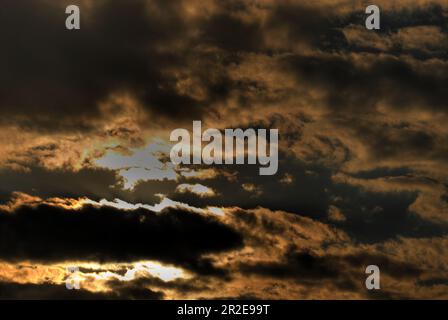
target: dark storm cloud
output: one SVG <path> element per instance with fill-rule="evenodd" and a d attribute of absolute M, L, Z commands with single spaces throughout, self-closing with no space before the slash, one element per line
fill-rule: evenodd
<path fill-rule="evenodd" d="M 433 25 L 440 26 L 446 33 L 448 30 L 448 24 L 443 7 L 440 4 L 435 3 L 425 6 L 402 9 L 397 8 L 396 10 L 384 11 L 382 20 L 383 22 L 383 27 L 380 32 L 387 33 L 393 32 L 405 27 L 409 27 Z"/>
<path fill-rule="evenodd" d="M 114 93 L 129 92 L 146 108 L 160 116 L 167 116 L 172 119 L 183 118 L 199 119 L 206 107 L 215 101 L 225 98 L 233 87 L 238 88 L 226 75 L 225 67 L 230 63 L 238 63 L 240 58 L 235 54 L 242 51 L 256 52 L 261 48 L 263 31 L 259 22 L 248 22 L 231 15 L 234 8 L 222 8 L 217 14 L 202 17 L 196 21 L 186 21 L 180 1 L 152 1 L 150 6 L 143 0 L 94 2 L 88 8 L 81 5 L 82 27 L 76 32 L 65 30 L 65 7 L 62 3 L 57 5 L 41 0 L 34 0 L 24 3 L 8 0 L 3 3 L 0 15 L 0 37 L 5 40 L 0 57 L 3 72 L 0 77 L 0 103 L 4 117 L 1 121 L 17 123 L 26 128 L 38 128 L 42 130 L 57 130 L 74 129 L 83 131 L 92 129 L 85 117 L 101 118 L 101 114 L 97 107 Z M 180 92 L 178 86 L 181 79 L 173 71 L 190 76 L 195 82 L 205 96 L 199 99 L 188 92 Z M 204 45 L 219 48 L 219 52 L 208 52 L 201 49 Z M 29 112 L 33 114 L 33 118 L 28 117 Z"/>
<path fill-rule="evenodd" d="M 325 50 L 339 50 L 345 48 L 347 45 L 346 39 L 340 29 L 351 22 L 355 23 L 362 21 L 361 17 L 340 16 L 336 14 L 331 10 L 326 10 L 321 7 L 310 5 L 289 5 L 281 4 L 273 9 L 267 22 L 266 29 L 279 29 L 287 34 L 287 44 L 292 45 L 299 43 L 303 43 Z"/>
<path fill-rule="evenodd" d="M 0 212 L 1 259 L 14 261 L 29 260 L 49 262 L 72 260 L 98 261 L 105 262 L 109 261 L 122 262 L 149 259 L 154 259 L 182 266 L 201 273 L 220 274 L 208 259 L 201 259 L 201 254 L 225 251 L 237 248 L 242 245 L 242 238 L 237 232 L 215 220 L 191 212 L 173 209 L 166 209 L 161 213 L 156 213 L 146 210 L 124 211 L 109 207 L 99 207 L 85 206 L 79 210 L 68 210 L 46 205 L 40 205 L 36 207 L 21 206 L 12 213 Z"/>
<path fill-rule="evenodd" d="M 116 182 L 114 173 L 108 170 L 96 169 L 86 169 L 75 172 L 64 170 L 50 170 L 37 167 L 31 167 L 29 172 L 20 172 L 9 170 L 0 170 L 0 180 L 2 183 L 0 186 L 0 202 L 5 202 L 10 199 L 11 192 L 19 190 L 26 193 L 35 195 L 43 198 L 58 197 L 66 197 L 73 198 L 88 197 L 94 200 L 101 198 L 114 198 L 119 196 L 119 193 L 109 186 L 113 186 Z"/>
<path fill-rule="evenodd" d="M 163 73 L 166 67 L 175 68 L 185 63 L 185 48 L 157 53 L 157 46 L 168 46 L 187 37 L 186 28 L 176 1 L 168 3 L 162 1 L 153 3 L 160 12 L 154 13 L 145 4 L 143 0 L 95 2 L 92 10 L 82 7 L 82 29 L 73 33 L 65 29 L 65 6 L 37 0 L 22 2 L 8 0 L 3 2 L 0 17 L 0 38 L 4 39 L 0 56 L 2 64 L 2 73 L 0 77 L 0 101 L 3 115 L 13 119 L 18 114 L 34 113 L 33 120 L 23 117 L 17 117 L 24 125 L 62 129 L 68 125 L 80 130 L 87 124 L 79 119 L 80 115 L 99 116 L 96 106 L 111 94 L 121 90 L 126 90 L 137 96 L 146 106 L 159 113 L 175 117 L 188 108 L 190 114 L 195 114 L 199 106 L 192 98 L 177 93 L 175 89 L 175 80 Z"/>
<path fill-rule="evenodd" d="M 6 203 L 11 198 L 11 192 L 20 190 L 25 193 L 44 198 L 59 197 L 76 199 L 86 197 L 92 200 L 98 201 L 102 199 L 113 199 L 117 198 L 130 203 L 136 203 L 155 204 L 160 202 L 160 198 L 154 195 L 158 193 L 167 193 L 176 188 L 176 182 L 172 181 L 153 181 L 138 184 L 134 190 L 123 190 L 121 186 L 117 185 L 116 176 L 113 171 L 102 169 L 83 169 L 76 172 L 65 170 L 51 170 L 32 166 L 28 172 L 5 170 L 0 170 L 0 199 L 0 203 Z"/>
<path fill-rule="evenodd" d="M 296 55 L 285 58 L 283 62 L 285 69 L 294 72 L 298 80 L 312 86 L 323 90 L 327 107 L 335 113 L 343 114 L 349 111 L 356 114 L 360 112 L 365 113 L 374 111 L 380 101 L 385 102 L 394 109 L 401 110 L 418 107 L 438 111 L 445 112 L 448 99 L 448 94 L 444 84 L 448 81 L 447 74 L 433 74 L 425 72 L 420 72 L 407 62 L 390 57 L 378 58 L 365 58 L 369 64 L 367 68 L 355 64 L 352 60 L 337 55 L 327 56 L 304 56 Z"/>
<path fill-rule="evenodd" d="M 216 198 L 202 198 L 194 194 L 180 193 L 170 194 L 170 198 L 177 201 L 191 204 L 200 207 L 208 205 L 225 206 L 238 206 L 244 208 L 252 208 L 257 206 L 261 206 L 275 210 L 276 209 L 284 210 L 290 212 L 296 212 L 318 218 L 325 218 L 327 206 L 329 199 L 329 195 L 324 190 L 330 183 L 331 171 L 321 166 L 308 166 L 290 159 L 283 158 L 280 161 L 278 174 L 274 178 L 270 176 L 259 176 L 257 167 L 251 166 L 228 166 L 228 170 L 237 173 L 237 180 L 229 180 L 225 177 L 220 177 L 216 179 L 205 181 L 190 179 L 184 181 L 190 183 L 201 183 L 213 189 L 218 191 L 221 196 Z M 286 172 L 292 172 L 295 179 L 300 182 L 289 185 L 280 183 L 280 177 Z M 261 191 L 259 193 L 243 189 L 243 184 L 254 184 L 255 190 Z M 315 173 L 311 175 L 311 171 Z"/>
<path fill-rule="evenodd" d="M 417 127 L 405 122 L 397 123 L 377 123 L 373 126 L 371 121 L 365 121 L 361 120 L 355 123 L 351 121 L 341 121 L 339 125 L 345 125 L 346 128 L 350 128 L 360 139 L 365 142 L 371 152 L 372 158 L 383 159 L 406 156 L 415 159 L 426 159 L 439 160 L 443 161 L 448 159 L 448 149 L 447 145 L 448 139 L 448 135 L 442 133 L 432 131 L 424 127 Z M 440 101 L 441 112 L 445 112 L 448 110 L 441 105 L 446 102 Z M 443 99 L 440 95 L 439 99 Z"/>
<path fill-rule="evenodd" d="M 220 3 L 218 12 L 187 21 L 180 1 L 152 1 L 150 6 L 142 0 L 94 2 L 89 8 L 82 8 L 82 29 L 73 33 L 65 29 L 64 5 L 40 0 L 21 2 L 5 0 L 0 15 L 0 38 L 4 39 L 0 59 L 3 68 L 0 77 L 0 102 L 4 121 L 19 122 L 22 126 L 61 130 L 68 127 L 80 130 L 91 129 L 84 116 L 100 117 L 97 105 L 114 93 L 122 91 L 130 92 L 147 108 L 159 115 L 174 118 L 200 118 L 212 103 L 226 97 L 232 89 L 238 90 L 239 85 L 227 77 L 225 67 L 230 62 L 238 64 L 241 58 L 236 54 L 243 52 L 273 52 L 265 39 L 275 37 L 276 30 L 286 34 L 286 44 L 305 42 L 315 48 L 332 51 L 347 49 L 347 43 L 341 28 L 353 23 L 359 24 L 364 21 L 358 11 L 344 16 L 320 6 L 310 6 L 281 4 L 263 8 L 268 14 L 264 24 L 254 15 L 253 19 L 243 19 L 234 13 L 252 14 L 251 6 L 243 2 Z M 385 95 L 394 104 L 400 105 L 404 101 L 421 101 L 438 110 L 445 106 L 446 96 L 443 84 L 447 77 L 418 74 L 404 63 L 395 61 L 376 62 L 369 70 L 362 71 L 340 58 L 329 59 L 294 57 L 284 62 L 312 84 L 326 89 L 329 102 L 336 107 L 345 103 L 349 106 L 363 102 L 368 108 L 371 103 L 364 101 L 368 97 Z M 436 5 L 406 13 L 386 12 L 385 23 L 389 29 L 424 24 L 437 25 L 446 30 L 442 9 Z M 205 98 L 195 97 L 188 92 L 180 92 L 178 88 L 180 78 L 171 71 L 186 72 L 205 94 Z M 389 83 L 406 96 L 392 94 L 389 86 L 383 83 Z M 201 46 L 215 46 L 220 52 L 202 51 Z M 32 120 L 27 113 L 34 113 Z"/>
<path fill-rule="evenodd" d="M 439 225 L 436 223 L 432 223 L 410 212 L 409 207 L 416 199 L 418 193 L 414 192 L 399 192 L 392 194 L 386 192 L 382 193 L 374 192 L 367 192 L 356 187 L 344 185 L 336 184 L 332 188 L 332 193 L 334 197 L 340 199 L 336 204 L 342 208 L 347 221 L 336 224 L 340 227 L 356 240 L 362 242 L 373 243 L 395 238 L 398 236 L 421 237 L 427 237 L 444 235 L 448 233 L 448 229 L 446 225 Z"/>
<path fill-rule="evenodd" d="M 273 178 L 269 176 L 259 176 L 257 169 L 250 166 L 227 167 L 237 174 L 235 180 L 229 180 L 222 176 L 215 179 L 206 181 L 191 179 L 184 181 L 190 183 L 201 183 L 217 191 L 222 196 L 215 198 L 202 198 L 193 194 L 168 193 L 169 198 L 198 207 L 215 206 L 231 207 L 236 206 L 247 209 L 259 206 L 273 210 L 281 210 L 294 213 L 336 225 L 341 229 L 347 232 L 354 240 L 366 243 L 372 243 L 394 238 L 398 236 L 421 237 L 441 236 L 448 233 L 447 225 L 430 222 L 411 212 L 409 208 L 414 202 L 418 195 L 418 191 L 384 192 L 375 192 L 367 191 L 356 186 L 341 183 L 332 179 L 338 168 L 330 168 L 324 165 L 303 162 L 283 154 L 280 158 L 278 175 Z M 372 176 L 381 177 L 405 176 L 408 170 L 396 170 L 378 169 L 373 172 L 364 172 L 360 174 L 364 179 Z M 328 212 L 332 204 L 340 207 L 345 216 L 346 220 L 342 222 L 328 221 Z M 243 183 L 254 183 L 261 193 L 251 192 L 243 189 Z M 286 184 L 281 182 L 281 177 L 287 173 L 291 176 L 293 182 Z"/>
<path fill-rule="evenodd" d="M 340 289 L 346 291 L 358 291 L 363 285 L 363 276 L 366 266 L 372 264 L 381 266 L 381 270 L 382 274 L 387 274 L 397 279 L 416 279 L 424 272 L 416 266 L 398 261 L 394 261 L 392 258 L 378 254 L 362 253 L 343 256 L 334 256 L 330 255 L 320 256 L 307 252 L 299 252 L 291 250 L 285 254 L 283 261 L 269 263 L 247 264 L 240 264 L 239 269 L 243 274 L 250 275 L 263 275 L 271 278 L 284 279 L 291 281 L 296 281 L 303 284 L 307 283 L 311 284 L 321 283 L 328 281 Z M 384 279 L 383 279 L 383 286 L 388 286 L 384 284 Z"/>
<path fill-rule="evenodd" d="M 217 14 L 219 15 L 212 16 L 203 22 L 201 30 L 204 30 L 202 41 L 209 43 L 227 52 L 258 51 L 263 48 L 263 36 L 261 24 L 256 22 L 251 23 L 242 21 L 242 20 L 227 14 Z"/>
<path fill-rule="evenodd" d="M 191 292 L 199 292 L 210 289 L 210 288 L 201 283 L 203 278 L 204 277 L 189 279 L 177 279 L 173 281 L 166 282 L 158 278 L 149 277 L 147 278 L 139 278 L 125 282 L 117 280 L 113 280 L 107 281 L 106 286 L 123 296 L 123 297 L 128 296 L 138 299 L 139 295 L 143 300 L 146 297 L 151 296 L 152 290 L 159 290 L 162 292 L 165 290 L 173 290 L 184 293 Z M 151 290 L 147 289 L 149 288 L 154 288 Z"/>
<path fill-rule="evenodd" d="M 151 300 L 155 300 L 162 299 L 165 295 L 161 292 L 157 292 L 147 288 L 145 284 L 145 279 L 138 279 L 133 281 L 127 282 L 123 282 L 115 280 L 109 281 L 108 284 L 109 288 L 112 289 L 112 295 L 116 295 L 123 299 Z"/>
<path fill-rule="evenodd" d="M 361 3 L 353 5 L 352 10 L 342 12 L 338 10 L 338 3 L 333 7 L 320 6 L 316 4 L 309 5 L 297 4 L 283 4 L 276 6 L 272 9 L 264 31 L 279 29 L 284 31 L 288 40 L 285 45 L 293 45 L 297 43 L 305 43 L 314 48 L 329 52 L 345 53 L 354 52 L 368 52 L 377 53 L 383 51 L 373 47 L 365 47 L 349 42 L 344 33 L 344 28 L 358 26 L 363 30 L 366 17 L 365 6 Z M 432 26 L 438 27 L 446 34 L 448 30 L 448 25 L 443 7 L 438 3 L 406 8 L 397 7 L 387 9 L 379 5 L 381 9 L 381 30 L 375 30 L 373 34 L 378 34 L 387 38 L 404 29 L 413 27 Z M 424 51 L 425 47 L 417 48 L 410 50 L 399 44 L 395 44 L 385 51 L 392 55 L 409 54 L 417 58 L 425 59 L 436 58 L 447 58 L 447 53 L 431 47 L 428 53 Z M 413 38 L 418 39 L 419 34 Z"/>
<path fill-rule="evenodd" d="M 241 273 L 250 274 L 262 274 L 277 278 L 299 278 L 303 281 L 315 279 L 332 278 L 339 276 L 338 266 L 334 263 L 328 263 L 324 258 L 320 258 L 305 252 L 303 253 L 288 253 L 284 262 L 265 263 L 261 263 L 254 265 L 250 265 L 244 264 L 240 266 Z"/>
<path fill-rule="evenodd" d="M 31 300 L 35 299 L 44 300 L 66 300 L 70 299 L 81 300 L 91 300 L 128 299 L 140 299 L 155 300 L 162 299 L 164 295 L 160 292 L 156 292 L 145 288 L 133 288 L 125 286 L 124 284 L 120 286 L 115 286 L 113 291 L 109 292 L 92 292 L 84 290 L 67 290 L 66 285 L 46 284 L 22 284 L 16 283 L 0 282 L 0 299 L 18 299 Z"/>

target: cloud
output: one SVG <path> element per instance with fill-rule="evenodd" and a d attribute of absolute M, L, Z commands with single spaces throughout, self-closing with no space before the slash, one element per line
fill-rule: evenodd
<path fill-rule="evenodd" d="M 75 209 L 43 203 L 31 206 L 26 204 L 14 209 L 13 213 L 2 210 L 0 214 L 0 224 L 2 231 L 2 248 L 0 258 L 9 261 L 18 261 L 31 260 L 43 262 L 57 262 L 75 260 L 107 262 L 121 262 L 153 259 L 205 272 L 208 263 L 201 260 L 201 256 L 207 253 L 238 248 L 241 244 L 241 236 L 212 217 L 174 208 L 167 208 L 160 213 L 141 208 L 125 211 L 108 206 L 100 206 L 84 205 Z"/>
<path fill-rule="evenodd" d="M 242 187 L 244 191 L 251 193 L 252 193 L 256 196 L 258 196 L 262 194 L 262 189 L 259 187 L 251 183 L 245 183 L 240 187 Z"/>
<path fill-rule="evenodd" d="M 66 300 L 70 299 L 81 300 L 97 300 L 124 299 L 138 299 L 157 300 L 163 298 L 163 294 L 159 292 L 154 292 L 148 289 L 134 288 L 123 285 L 115 287 L 113 292 L 93 292 L 85 290 L 68 290 L 64 285 L 42 284 L 21 284 L 0 282 L 0 299 L 10 299 L 14 296 L 14 299 L 33 300 Z"/>
<path fill-rule="evenodd" d="M 82 243 L 77 246 L 81 255 L 71 255 L 75 242 L 71 245 L 58 236 L 64 247 L 64 252 L 57 250 L 54 244 L 45 243 L 45 247 L 52 250 L 40 250 L 43 241 L 35 238 L 32 245 L 25 242 L 28 236 L 12 246 L 20 245 L 22 252 L 31 262 L 21 262 L 22 267 L 18 269 L 14 263 L 2 264 L 2 277 L 5 290 L 16 297 L 26 297 L 32 299 L 39 297 L 55 298 L 63 286 L 64 276 L 64 265 L 79 263 L 83 290 L 77 293 L 75 297 L 108 299 L 112 298 L 143 299 L 176 298 L 217 298 L 225 296 L 234 298 L 243 297 L 305 299 L 346 297 L 351 298 L 422 298 L 433 295 L 443 296 L 443 281 L 447 276 L 444 266 L 446 241 L 443 237 L 428 239 L 404 238 L 371 244 L 356 243 L 343 231 L 327 224 L 291 213 L 260 208 L 249 210 L 236 208 L 222 208 L 224 214 L 217 217 L 215 222 L 241 237 L 238 244 L 229 249 L 229 238 L 224 240 L 210 221 L 207 227 L 214 236 L 207 239 L 207 248 L 212 241 L 214 249 L 198 248 L 200 237 L 184 236 L 180 247 L 179 236 L 171 232 L 170 237 L 175 237 L 176 245 L 170 247 L 168 238 L 158 238 L 158 248 L 163 243 L 163 254 L 158 254 L 144 246 L 149 256 L 180 266 L 190 273 L 188 277 L 175 277 L 178 268 L 157 265 L 141 262 L 129 264 L 134 258 L 128 256 L 123 259 L 107 258 L 108 250 L 100 247 L 85 228 L 81 238 L 89 247 L 82 250 Z M 145 232 L 145 240 L 154 232 L 146 228 L 147 219 L 152 219 L 163 232 L 170 232 L 162 221 L 166 219 L 176 221 L 186 229 L 194 224 L 181 219 L 190 212 L 161 211 L 159 218 L 148 218 L 149 212 L 138 209 L 116 212 L 106 206 L 101 221 L 109 221 L 108 225 L 114 229 L 111 221 L 117 219 L 121 229 L 129 230 L 129 222 L 135 215 Z M 78 221 L 76 215 L 86 214 L 90 223 L 95 221 L 96 214 L 89 205 L 83 209 L 54 211 L 53 206 L 34 204 L 33 215 L 39 215 L 44 221 L 47 213 L 60 226 L 58 214 L 71 216 L 72 221 Z M 364 289 L 365 267 L 371 264 L 380 265 L 382 291 L 375 295 Z M 121 254 L 116 241 L 108 241 L 115 245 L 113 256 L 120 254 L 137 256 L 142 247 L 134 239 L 137 232 L 133 230 L 133 235 L 118 238 L 121 247 L 126 249 Z M 13 216 L 9 221 L 20 220 L 29 209 L 25 203 L 23 208 L 7 214 Z M 44 232 L 28 215 L 25 220 Z M 39 237 L 47 240 L 52 237 L 52 230 L 46 230 L 47 237 Z M 90 254 L 97 250 L 96 256 L 99 260 L 95 263 Z M 3 250 L 2 260 L 11 251 Z M 60 252 L 57 260 L 50 252 Z M 196 257 L 196 265 L 193 269 L 192 256 Z M 195 249 L 186 247 L 195 242 Z M 188 257 L 177 251 L 189 252 Z M 219 244 L 222 240 L 226 243 L 225 248 Z M 9 236 L 17 228 L 10 228 Z M 13 260 L 17 262 L 17 249 Z M 73 236 L 69 230 L 67 237 Z M 35 263 L 43 260 L 45 264 Z M 100 230 L 99 236 L 105 236 Z"/>
<path fill-rule="evenodd" d="M 113 1 L 103 1 L 99 3 L 91 3 L 90 7 L 83 6 L 83 27 L 78 33 L 67 33 L 64 27 L 65 11 L 62 4 L 52 4 L 47 1 L 36 0 L 24 5 L 9 1 L 4 4 L 2 36 L 9 39 L 7 51 L 21 48 L 25 51 L 32 49 L 36 54 L 32 59 L 26 56 L 9 59 L 8 67 L 2 78 L 2 82 L 8 81 L 10 90 L 3 92 L 1 104 L 9 106 L 7 116 L 15 117 L 13 110 L 39 111 L 33 121 L 28 121 L 29 125 L 46 124 L 51 128 L 58 126 L 82 129 L 83 124 L 79 116 L 99 117 L 98 104 L 117 92 L 129 92 L 145 102 L 146 106 L 158 112 L 173 116 L 179 113 L 181 108 L 187 105 L 195 107 L 193 98 L 177 93 L 168 69 L 176 65 L 181 66 L 185 60 L 180 52 L 171 54 L 162 47 L 175 44 L 183 39 L 189 39 L 188 28 L 184 28 L 185 22 L 181 15 L 179 0 L 167 6 L 155 1 L 151 7 L 144 1 L 133 1 L 125 3 L 117 3 Z M 17 34 L 25 33 L 29 41 L 21 43 L 18 37 L 11 34 L 11 30 L 16 30 Z M 59 125 L 48 119 L 56 114 L 62 117 Z M 45 80 L 36 78 L 42 73 L 47 74 Z M 63 114 L 58 111 L 61 105 L 65 106 Z M 42 13 L 38 17 L 32 13 L 37 10 Z M 33 101 L 39 101 L 39 106 L 33 106 Z M 131 21 L 126 20 L 128 16 L 134 17 Z M 27 27 L 19 21 L 27 21 Z M 17 15 L 20 20 L 10 18 Z M 163 85 L 158 81 L 165 79 Z M 25 89 L 27 94 L 23 95 Z"/>
<path fill-rule="evenodd" d="M 364 30 L 365 6 L 344 0 L 217 1 L 183 0 L 80 1 L 83 27 L 75 33 L 64 30 L 65 4 L 44 0 L 4 1 L 0 15 L 2 40 L 0 86 L 0 243 L 0 292 L 19 297 L 64 295 L 61 291 L 61 267 L 69 262 L 97 263 L 83 270 L 88 286 L 78 296 L 105 298 L 211 298 L 215 297 L 300 298 L 446 298 L 447 184 L 447 30 L 447 3 L 443 0 L 380 0 L 382 30 L 373 32 Z M 176 127 L 191 128 L 191 120 L 201 120 L 205 128 L 279 128 L 279 171 L 277 177 L 261 177 L 251 166 L 172 166 L 169 161 L 169 132 Z M 191 277 L 166 282 L 146 272 L 136 272 L 132 279 L 122 276 L 147 259 L 191 273 Z M 382 294 L 367 293 L 363 285 L 365 263 L 382 265 Z M 34 264 L 36 269 L 16 270 L 14 266 Z M 104 272 L 113 276 L 100 279 Z"/>
<path fill-rule="evenodd" d="M 216 194 L 214 190 L 210 188 L 200 184 L 193 184 L 195 185 L 189 184 L 181 184 L 176 187 L 176 192 L 183 193 L 189 192 L 197 195 L 200 197 L 212 197 L 216 196 Z"/>
<path fill-rule="evenodd" d="M 342 222 L 346 220 L 346 218 L 339 208 L 333 205 L 330 205 L 329 208 L 328 213 L 328 217 L 330 220 L 338 222 Z"/>

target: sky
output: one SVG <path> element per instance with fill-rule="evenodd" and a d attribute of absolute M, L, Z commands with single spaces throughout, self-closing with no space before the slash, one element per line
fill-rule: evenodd
<path fill-rule="evenodd" d="M 350 0 L 126 0 L 30 0 L 26 1 L 2 0 L 0 14 L 0 299 L 448 299 L 448 0 L 374 0 L 381 11 L 381 30 L 365 29 L 365 8 L 371 2 Z M 261 177 L 258 165 L 174 165 L 170 160 L 170 132 L 177 128 L 192 129 L 192 121 L 202 121 L 202 128 L 255 128 L 278 129 L 278 173 Z M 81 9 L 81 30 L 67 30 L 65 8 L 73 3 Z M 381 290 L 366 290 L 366 266 L 377 265 L 381 271 Z M 67 290 L 67 267 L 76 266 L 80 290 Z"/>

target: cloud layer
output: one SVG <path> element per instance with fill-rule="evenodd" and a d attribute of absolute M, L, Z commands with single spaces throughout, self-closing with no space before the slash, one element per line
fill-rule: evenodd
<path fill-rule="evenodd" d="M 40 0 L 23 2 L 4 0 L 0 14 L 0 36 L 3 40 L 0 56 L 0 298 L 151 298 L 281 298 L 285 299 L 352 298 L 447 298 L 446 249 L 448 230 L 448 130 L 446 125 L 448 118 L 448 5 L 442 0 L 375 1 L 381 9 L 381 31 L 369 31 L 364 28 L 364 3 L 354 1 L 188 0 L 73 1 L 69 3 Z M 174 166 L 169 159 L 169 133 L 175 128 L 191 128 L 191 120 L 201 120 L 204 128 L 279 128 L 279 170 L 277 176 L 261 177 L 254 166 Z M 72 295 L 63 288 L 68 264 L 82 265 L 83 290 Z M 369 293 L 364 286 L 366 265 L 378 264 L 382 271 L 382 291 Z M 81 7 L 81 30 L 72 32 L 65 29 L 65 6 L 74 3 Z M 157 277 L 181 272 L 181 277 Z"/>

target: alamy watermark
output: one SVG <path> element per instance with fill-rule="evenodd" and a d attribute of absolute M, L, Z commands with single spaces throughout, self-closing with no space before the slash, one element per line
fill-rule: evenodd
<path fill-rule="evenodd" d="M 365 13 L 368 15 L 365 21 L 365 26 L 367 30 L 380 30 L 380 8 L 376 5 L 368 5 L 365 10 Z M 66 24 L 66 29 L 71 30 L 80 30 L 80 16 L 81 12 L 79 6 L 75 5 L 70 5 L 66 7 L 65 13 L 68 15 L 66 19 L 65 26 Z"/>
<path fill-rule="evenodd" d="M 64 12 L 69 15 L 66 19 L 66 29 L 71 30 L 79 30 L 80 28 L 80 8 L 76 5 L 70 5 L 66 7 L 66 11 Z"/>
<path fill-rule="evenodd" d="M 192 142 L 189 130 L 183 129 L 176 129 L 171 132 L 170 141 L 175 142 L 179 142 L 171 148 L 170 157 L 173 164 L 204 164 L 208 165 L 237 164 L 245 164 L 247 158 L 247 164 L 260 164 L 259 175 L 273 175 L 277 173 L 278 167 L 278 129 L 256 129 L 249 128 L 243 131 L 243 129 L 224 129 L 224 135 L 220 130 L 211 128 L 202 132 L 202 125 L 201 121 L 193 121 Z M 203 146 L 204 141 L 207 145 Z"/>
<path fill-rule="evenodd" d="M 370 265 L 366 267 L 365 273 L 369 275 L 366 279 L 365 281 L 365 285 L 368 290 L 379 290 L 380 288 L 380 268 L 376 265 Z"/>

